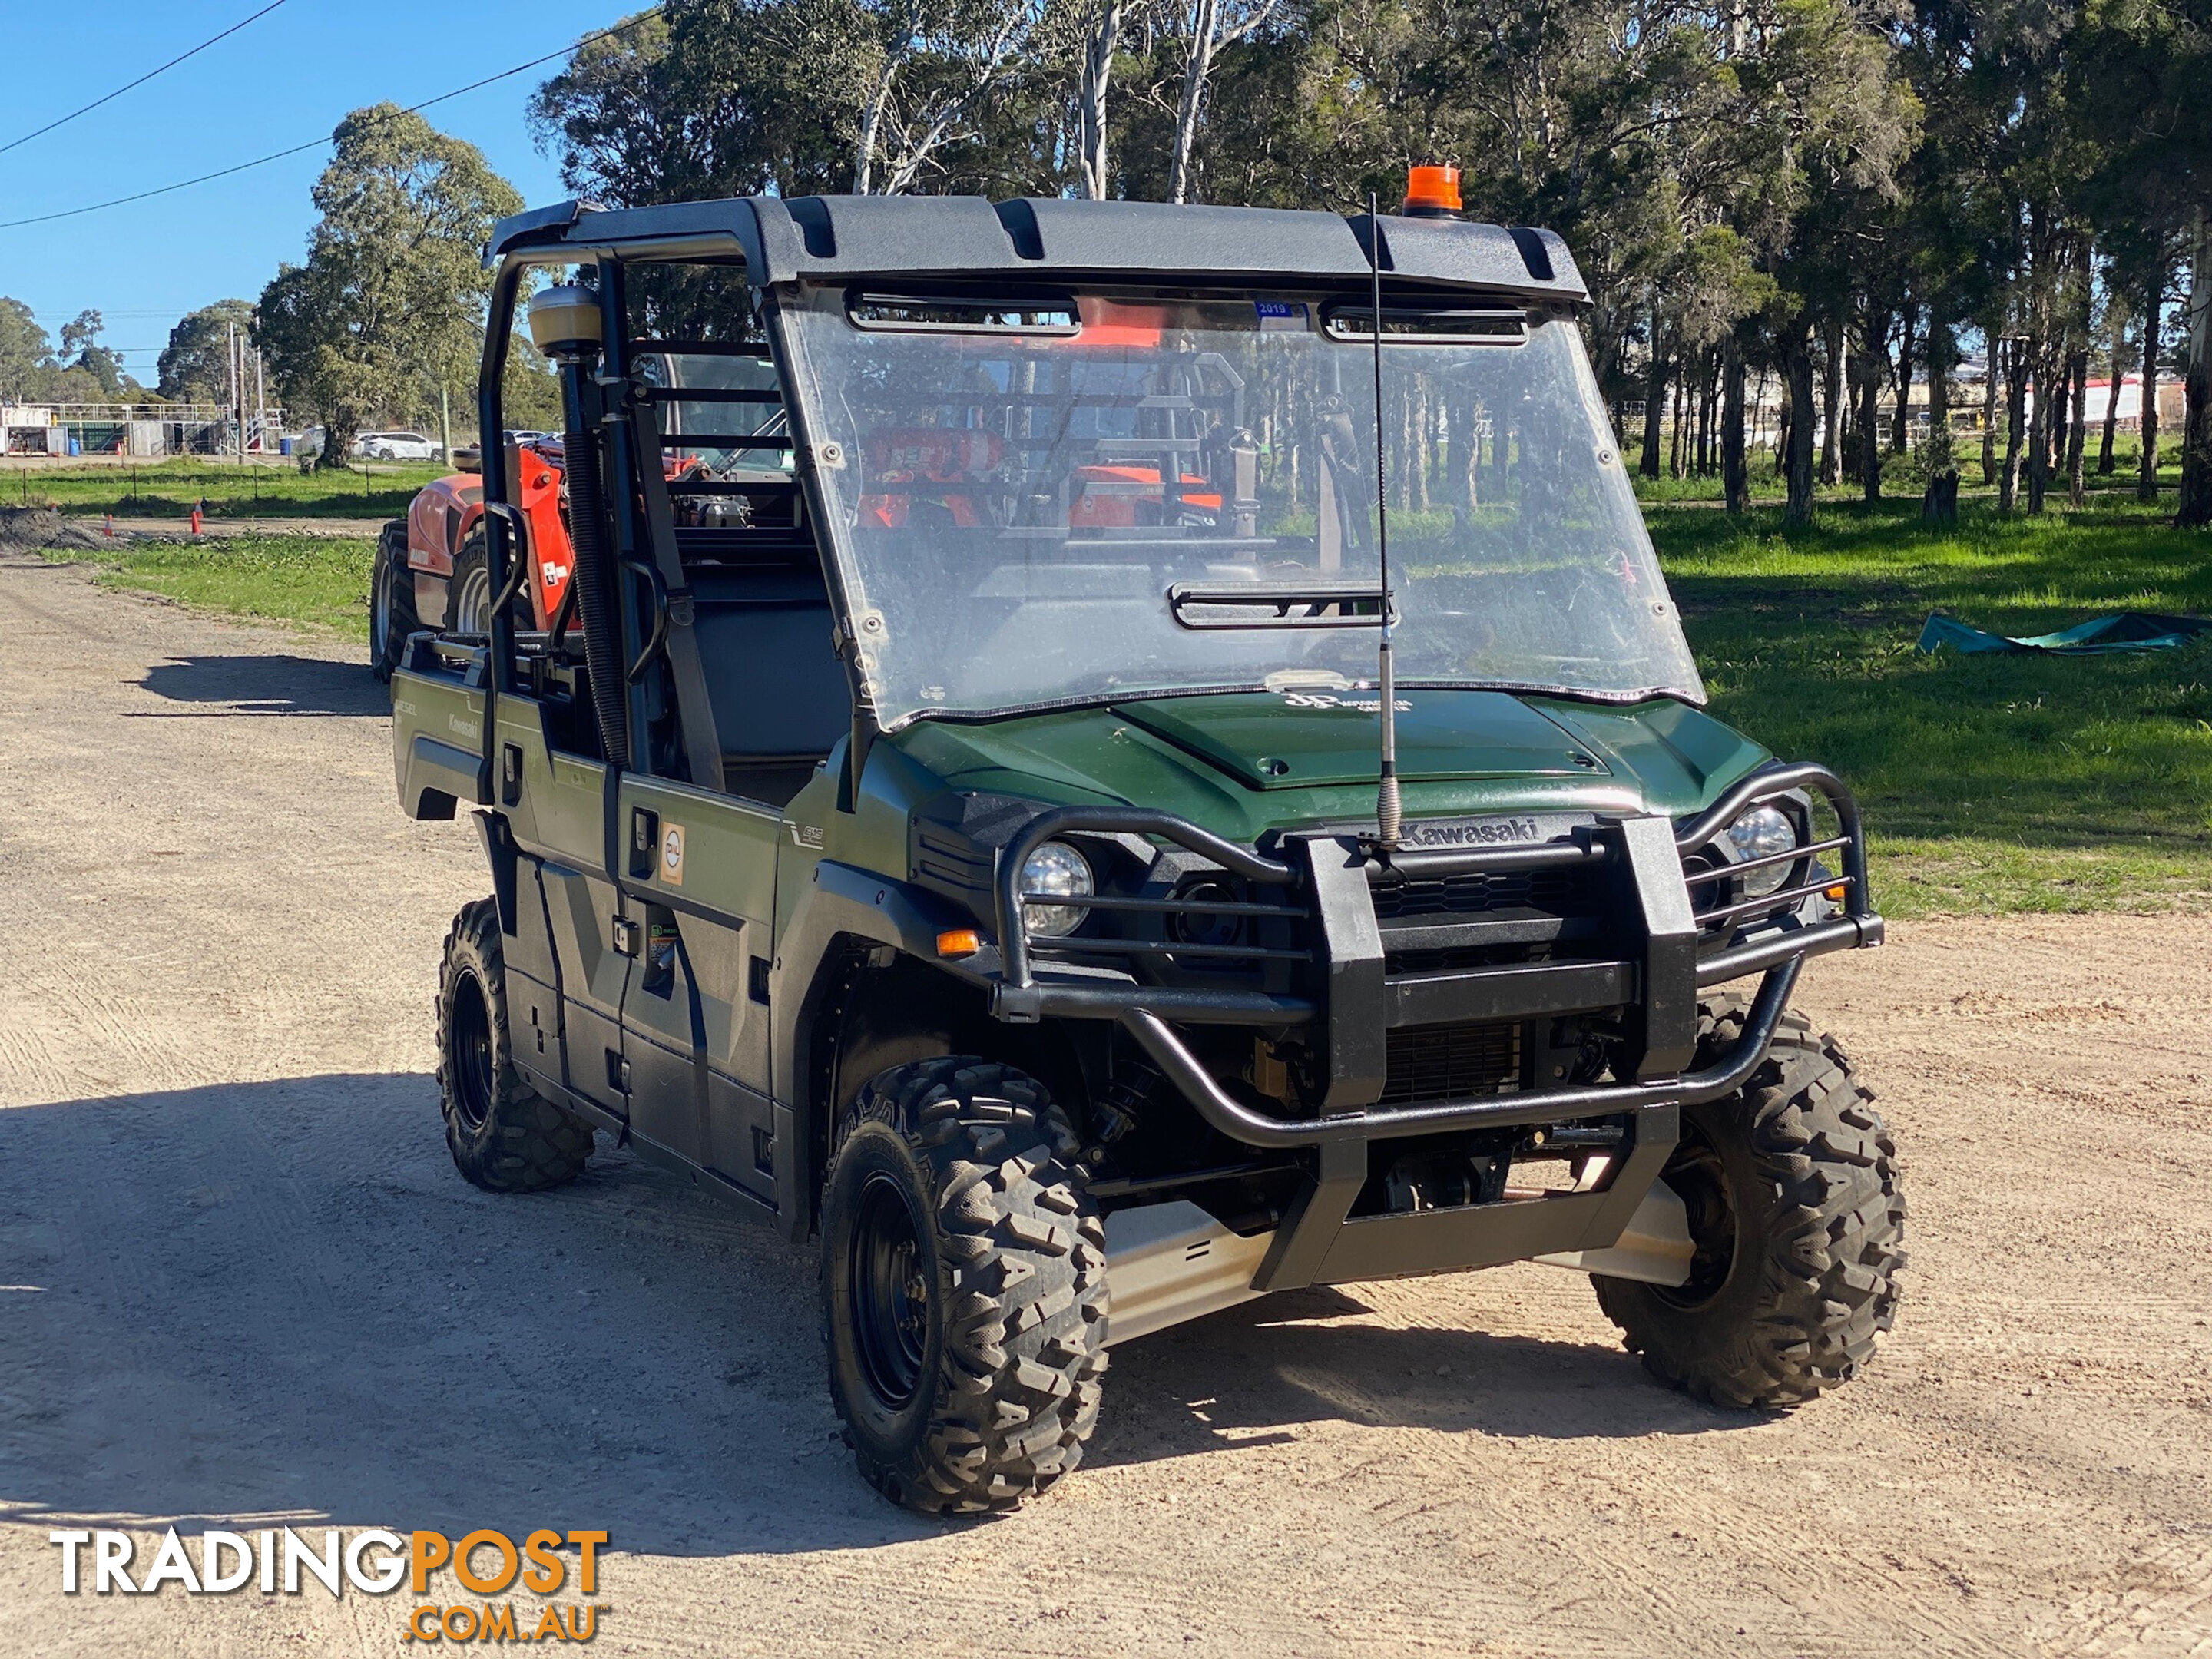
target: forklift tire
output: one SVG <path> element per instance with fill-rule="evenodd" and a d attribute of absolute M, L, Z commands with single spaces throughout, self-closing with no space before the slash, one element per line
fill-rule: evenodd
<path fill-rule="evenodd" d="M 456 556 L 447 591 L 447 613 L 443 632 L 454 635 L 481 637 L 489 634 L 494 594 L 485 532 L 480 525 L 467 536 Z M 526 586 L 509 605 L 510 621 L 517 629 L 527 629 L 535 626 L 531 600 Z"/>
<path fill-rule="evenodd" d="M 1678 1289 L 1594 1275 L 1599 1304 L 1652 1375 L 1707 1402 L 1741 1408 L 1790 1408 L 1850 1379 L 1873 1358 L 1877 1334 L 1891 1329 L 1898 1301 L 1905 1211 L 1893 1141 L 1838 1047 L 1795 1012 L 1785 1013 L 1760 1067 L 1738 1095 L 1682 1109 L 1682 1136 L 1663 1173 L 1686 1205 L 1696 1251 L 1689 1282 Z M 1747 1011 L 1744 1000 L 1727 997 L 1703 1009 L 1698 1065 L 1709 1064 L 1741 1036 Z"/>
<path fill-rule="evenodd" d="M 823 1285 L 832 1394 L 863 1477 L 893 1502 L 930 1514 L 1012 1510 L 1077 1466 L 1097 1424 L 1106 1366 L 1107 1286 L 1103 1225 L 1086 1191 L 1069 1122 L 1039 1084 L 1018 1071 L 986 1060 L 953 1055 L 894 1066 L 875 1077 L 850 1110 L 827 1177 L 822 1216 Z"/>
<path fill-rule="evenodd" d="M 437 1077 L 447 1145 L 458 1169 L 471 1183 L 494 1192 L 536 1192 L 566 1183 L 581 1172 L 593 1149 L 593 1133 L 588 1123 L 532 1091 L 513 1064 L 500 924 L 495 902 L 485 897 L 461 908 L 447 939 L 436 1006 L 440 1057 Z"/>
<path fill-rule="evenodd" d="M 388 683 L 402 659 L 408 637 L 421 627 L 416 609 L 412 574 L 407 563 L 406 530 L 404 522 L 388 523 L 380 533 L 374 563 L 370 589 L 370 654 L 372 672 L 379 683 Z"/>
<path fill-rule="evenodd" d="M 487 541 L 481 526 L 467 537 L 455 559 L 448 583 L 444 633 L 458 635 L 483 635 L 489 633 L 493 597 Z"/>

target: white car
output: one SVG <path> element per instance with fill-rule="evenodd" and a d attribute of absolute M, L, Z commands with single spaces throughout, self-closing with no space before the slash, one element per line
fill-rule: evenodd
<path fill-rule="evenodd" d="M 356 456 L 381 460 L 436 460 L 442 458 L 442 447 L 422 434 L 406 431 L 362 433 L 356 440 L 349 453 Z"/>

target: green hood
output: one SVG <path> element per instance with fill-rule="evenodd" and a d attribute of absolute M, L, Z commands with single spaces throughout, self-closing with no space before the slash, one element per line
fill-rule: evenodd
<path fill-rule="evenodd" d="M 1250 788 L 1279 789 L 1371 782 L 1377 776 L 1380 694 L 1290 691 L 1162 700 L 1118 706 L 1115 713 L 1206 762 Z M 1510 696 L 1497 692 L 1411 690 L 1398 696 L 1397 748 L 1401 781 L 1518 776 L 1571 776 L 1581 771 L 1603 772 L 1605 765 L 1565 728 Z"/>
<path fill-rule="evenodd" d="M 920 721 L 888 740 L 945 787 L 1073 804 L 1133 804 L 1179 814 L 1231 839 L 1249 842 L 1267 830 L 1373 819 L 1379 736 L 1378 702 L 1373 694 L 1292 691 L 1161 699 L 1016 717 L 983 724 Z M 1408 817 L 1537 811 L 1662 812 L 1675 817 L 1698 811 L 1766 757 L 1766 751 L 1701 712 L 1670 700 L 1608 708 L 1488 690 L 1410 690 L 1401 692 L 1397 743 Z"/>

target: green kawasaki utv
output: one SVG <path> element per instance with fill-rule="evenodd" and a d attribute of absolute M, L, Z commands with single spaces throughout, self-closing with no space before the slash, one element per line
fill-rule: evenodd
<path fill-rule="evenodd" d="M 494 889 L 454 922 L 437 1000 L 446 1139 L 464 1176 L 488 1189 L 534 1191 L 574 1178 L 604 1132 L 820 1251 L 830 1388 L 864 1475 L 890 1499 L 933 1512 L 1010 1508 L 1075 1466 L 1097 1422 L 1109 1346 L 1274 1291 L 1536 1261 L 1583 1273 L 1650 1371 L 1708 1401 L 1786 1407 L 1853 1376 L 1893 1316 L 1903 1209 L 1893 1143 L 1840 1053 L 1786 1006 L 1805 957 L 1880 942 L 1854 801 L 1829 771 L 1779 761 L 1711 718 L 1578 336 L 1583 284 L 1557 236 L 1435 216 L 1368 216 L 1095 202 L 838 198 L 538 210 L 500 225 L 480 426 L 500 432 L 503 360 L 520 306 L 563 382 L 565 506 L 575 574 L 542 629 L 521 594 L 532 554 L 514 453 L 483 458 L 494 599 L 485 635 L 414 635 L 393 681 L 398 787 L 416 818 L 475 810 Z M 1386 618 L 1401 817 L 1377 807 Z"/>

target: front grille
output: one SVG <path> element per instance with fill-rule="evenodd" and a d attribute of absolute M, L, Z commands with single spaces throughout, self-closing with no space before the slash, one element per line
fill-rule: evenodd
<path fill-rule="evenodd" d="M 1553 959 L 1554 952 L 1551 941 L 1401 951 L 1386 949 L 1385 965 L 1388 975 L 1468 971 L 1498 967 L 1513 966 Z"/>
<path fill-rule="evenodd" d="M 1371 890 L 1376 915 L 1384 921 L 1417 916 L 1474 915 L 1508 908 L 1530 908 L 1562 915 L 1590 914 L 1587 878 L 1576 870 L 1562 868 L 1488 873 L 1473 872 L 1425 878 L 1390 880 L 1378 884 Z"/>
<path fill-rule="evenodd" d="M 1486 1096 L 1516 1090 L 1520 1083 L 1522 1029 L 1518 1023 L 1396 1028 L 1389 1034 L 1387 1078 L 1380 1102 L 1391 1105 Z"/>

